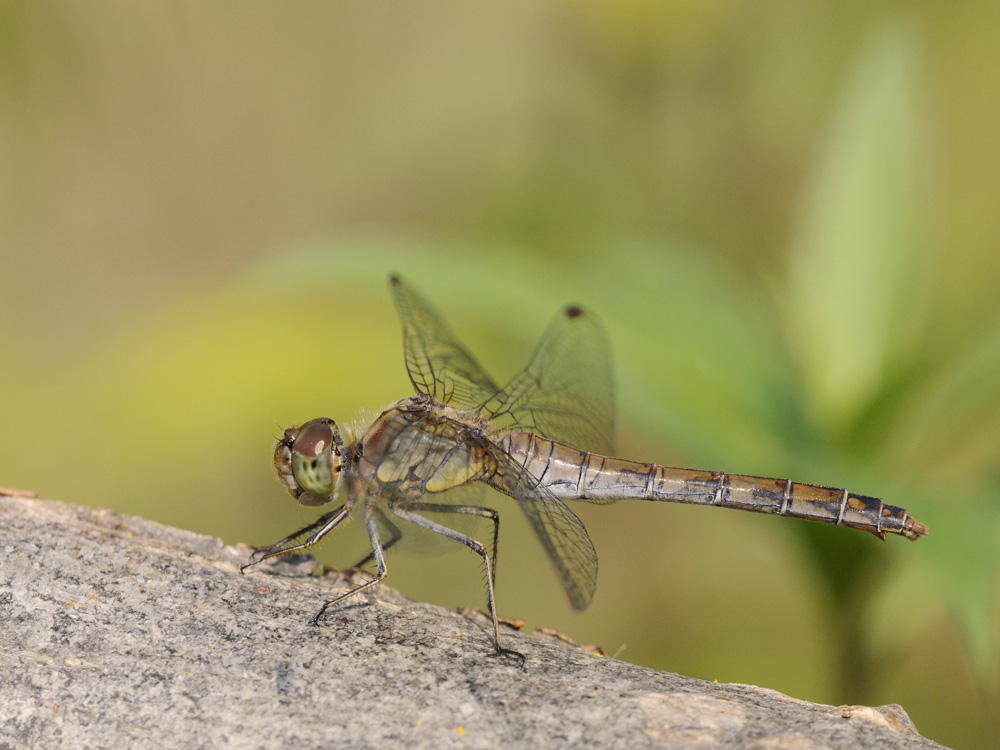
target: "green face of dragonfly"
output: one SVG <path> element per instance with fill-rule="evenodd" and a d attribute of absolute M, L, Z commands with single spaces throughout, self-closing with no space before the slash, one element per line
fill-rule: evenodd
<path fill-rule="evenodd" d="M 308 422 L 300 428 L 289 428 L 276 445 L 274 460 L 279 477 L 285 484 L 291 494 L 302 504 L 311 506 L 324 504 L 332 499 L 341 470 L 341 450 L 342 444 L 339 430 L 333 420 L 321 418 Z"/>

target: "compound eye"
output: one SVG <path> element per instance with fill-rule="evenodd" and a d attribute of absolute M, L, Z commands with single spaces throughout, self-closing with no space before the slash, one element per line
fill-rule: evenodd
<path fill-rule="evenodd" d="M 312 422 L 302 427 L 292 441 L 292 451 L 306 457 L 318 457 L 325 451 L 331 450 L 334 445 L 334 437 L 332 428 L 328 424 L 321 422 Z M 285 431 L 287 437 L 289 431 Z"/>
<path fill-rule="evenodd" d="M 319 505 L 328 502 L 332 499 L 341 467 L 339 430 L 333 420 L 317 419 L 305 424 L 291 435 L 286 430 L 286 439 L 289 445 L 291 478 L 298 492 L 292 491 L 299 502 L 305 505 Z M 279 476 L 283 472 L 279 466 Z"/>

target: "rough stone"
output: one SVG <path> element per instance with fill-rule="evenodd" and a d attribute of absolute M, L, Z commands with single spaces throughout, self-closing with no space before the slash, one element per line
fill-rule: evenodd
<path fill-rule="evenodd" d="M 25 497 L 2 496 L 0 510 L 0 748 L 118 748 L 386 747 L 405 744 L 410 747 L 687 748 L 940 748 L 919 735 L 901 707 L 826 706 L 800 701 L 757 686 L 712 683 L 640 667 L 593 654 L 545 634 L 527 635 L 505 628 L 504 644 L 525 654 L 525 663 L 491 656 L 488 620 L 410 601 L 386 586 L 328 613 L 319 626 L 310 623 L 318 604 L 358 575 L 330 571 L 315 576 L 312 558 L 300 558 L 240 575 L 251 549 L 114 512 Z"/>

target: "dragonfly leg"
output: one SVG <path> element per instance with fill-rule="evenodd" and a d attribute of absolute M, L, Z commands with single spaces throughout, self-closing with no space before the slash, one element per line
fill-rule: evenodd
<path fill-rule="evenodd" d="M 477 506 L 460 506 L 420 502 L 398 503 L 390 502 L 389 507 L 398 517 L 458 542 L 466 546 L 482 558 L 487 574 L 487 585 L 488 605 L 494 632 L 495 655 L 513 657 L 523 668 L 524 656 L 516 651 L 502 647 L 499 636 L 499 625 L 496 612 L 495 593 L 495 555 L 499 524 L 499 516 L 494 510 Z M 494 538 L 493 555 L 488 554 L 482 543 L 470 537 L 417 514 L 414 510 L 430 512 L 452 512 L 479 516 L 489 518 L 494 521 Z"/>
<path fill-rule="evenodd" d="M 415 511 L 452 513 L 477 516 L 488 519 L 493 524 L 493 536 L 491 556 L 491 564 L 488 568 L 494 585 L 497 567 L 499 524 L 499 515 L 496 510 L 482 506 L 466 505 L 442 504 L 417 501 L 418 502 L 406 502 L 405 509 Z M 397 508 L 393 507 L 394 513 Z"/>
<path fill-rule="evenodd" d="M 263 561 L 280 555 L 294 552 L 312 546 L 340 524 L 350 514 L 350 508 L 345 505 L 323 516 L 314 522 L 265 549 L 255 551 L 252 555 L 250 562 L 240 568 L 241 573 Z M 305 534 L 311 534 L 304 542 L 291 544 Z"/>
<path fill-rule="evenodd" d="M 327 610 L 348 598 L 360 593 L 374 586 L 383 580 L 387 574 L 387 569 L 384 558 L 384 550 L 380 538 L 376 522 L 375 515 L 378 509 L 368 505 L 366 509 L 366 526 L 372 547 L 372 555 L 376 564 L 376 574 L 373 579 L 355 587 L 325 603 L 312 620 L 312 624 L 318 624 L 320 619 Z"/>
<path fill-rule="evenodd" d="M 383 552 L 387 551 L 393 547 L 402 537 L 402 533 L 398 527 L 389 519 L 381 508 L 375 507 L 374 512 L 380 521 L 389 532 L 391 537 L 387 542 L 382 545 Z M 367 556 L 351 567 L 353 568 L 361 568 L 374 560 L 374 552 L 370 552 Z"/>

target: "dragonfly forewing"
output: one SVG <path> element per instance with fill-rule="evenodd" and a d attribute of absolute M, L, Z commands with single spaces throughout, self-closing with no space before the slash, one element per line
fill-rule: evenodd
<path fill-rule="evenodd" d="M 417 393 L 433 397 L 442 403 L 452 403 L 458 408 L 475 409 L 494 395 L 499 389 L 474 358 L 457 339 L 443 320 L 423 299 L 397 277 L 393 275 L 391 282 L 403 330 L 404 358 L 408 374 Z"/>

